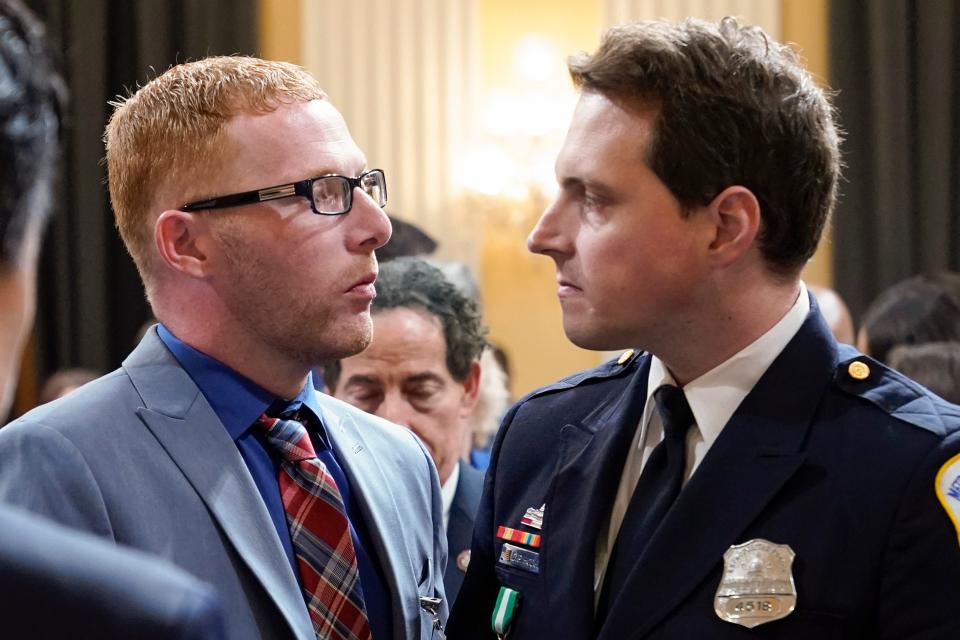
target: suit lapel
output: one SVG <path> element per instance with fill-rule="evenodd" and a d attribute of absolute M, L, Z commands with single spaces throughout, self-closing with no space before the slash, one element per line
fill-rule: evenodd
<path fill-rule="evenodd" d="M 565 611 L 564 615 L 553 621 L 545 620 L 544 625 L 562 624 L 564 628 L 555 630 L 559 637 L 578 629 L 588 633 L 593 627 L 594 611 L 594 578 L 596 543 L 599 525 L 607 520 L 621 475 L 625 457 L 642 414 L 646 396 L 646 386 L 649 369 L 649 357 L 644 357 L 625 387 L 620 387 L 578 424 L 569 424 L 562 427 L 558 469 L 553 488 L 548 495 L 543 527 L 543 552 L 541 584 L 547 586 L 548 610 Z"/>
<path fill-rule="evenodd" d="M 449 556 L 445 576 L 457 571 L 461 576 L 464 572 L 456 567 L 456 557 L 461 551 L 470 549 L 474 522 L 482 491 L 483 481 L 483 473 L 471 467 L 465 462 L 461 460 L 458 485 L 451 505 L 447 533 Z"/>
<path fill-rule="evenodd" d="M 398 508 L 393 498 L 393 489 L 388 482 L 370 447 L 364 439 L 362 429 L 358 428 L 352 416 L 330 410 L 318 393 L 318 405 L 323 423 L 326 428 L 339 462 L 350 483 L 351 491 L 361 510 L 390 590 L 395 633 L 400 638 L 407 632 L 405 619 L 417 619 L 419 613 L 411 609 L 419 605 L 410 598 L 403 598 L 405 590 L 400 585 L 417 585 L 419 577 L 409 562 L 400 564 L 399 559 L 408 559 L 408 554 L 404 546 L 404 531 Z"/>
<path fill-rule="evenodd" d="M 466 461 L 459 461 L 460 473 L 457 488 L 451 505 L 446 533 L 448 545 L 448 559 L 444 574 L 444 581 L 447 599 L 452 605 L 465 575 L 463 569 L 459 568 L 459 556 L 462 552 L 470 550 L 473 528 L 482 490 L 483 480 L 483 473 L 473 468 Z"/>
<path fill-rule="evenodd" d="M 196 386 L 162 344 L 152 330 L 123 366 L 147 405 L 136 412 L 197 492 L 239 555 L 262 584 L 298 637 L 312 637 L 314 633 L 301 593 L 259 492 L 238 450 L 226 430 Z"/>
<path fill-rule="evenodd" d="M 743 542 L 739 537 L 803 463 L 805 436 L 835 367 L 835 347 L 815 307 L 797 334 L 767 370 L 727 424 L 634 567 L 599 634 L 599 639 L 641 638 L 668 614 L 721 562 L 724 551 L 732 544 Z"/>

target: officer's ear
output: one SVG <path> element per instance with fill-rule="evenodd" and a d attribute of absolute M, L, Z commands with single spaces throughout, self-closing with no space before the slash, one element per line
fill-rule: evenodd
<path fill-rule="evenodd" d="M 471 366 L 466 378 L 461 383 L 464 387 L 465 392 L 461 402 L 460 416 L 465 418 L 472 412 L 479 398 L 479 393 L 481 373 L 481 366 L 479 361 L 474 361 Z"/>
<path fill-rule="evenodd" d="M 715 234 L 709 248 L 709 261 L 714 268 L 723 268 L 734 264 L 754 246 L 762 222 L 760 204 L 752 192 L 744 186 L 734 185 L 723 190 L 708 204 L 706 208 L 714 224 Z"/>
<path fill-rule="evenodd" d="M 208 258 L 205 248 L 207 244 L 204 239 L 208 232 L 206 223 L 195 214 L 178 210 L 166 210 L 158 217 L 154 230 L 154 240 L 161 259 L 168 268 L 190 277 L 201 278 L 207 275 Z"/>

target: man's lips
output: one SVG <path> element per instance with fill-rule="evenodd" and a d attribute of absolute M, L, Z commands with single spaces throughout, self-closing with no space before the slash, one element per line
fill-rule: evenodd
<path fill-rule="evenodd" d="M 365 275 L 353 283 L 346 291 L 348 293 L 360 295 L 372 299 L 376 296 L 375 285 L 377 274 L 375 273 L 370 273 Z"/>
<path fill-rule="evenodd" d="M 570 281 L 563 278 L 557 278 L 558 286 L 558 295 L 561 297 L 567 296 L 582 292 L 582 289 L 578 286 Z"/>

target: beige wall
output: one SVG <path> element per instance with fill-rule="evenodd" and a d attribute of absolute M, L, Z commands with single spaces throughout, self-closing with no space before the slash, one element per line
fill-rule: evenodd
<path fill-rule="evenodd" d="M 260 55 L 265 59 L 280 60 L 301 64 L 303 60 L 302 49 L 301 24 L 303 17 L 303 8 L 301 0 L 258 0 L 258 40 L 260 44 Z"/>

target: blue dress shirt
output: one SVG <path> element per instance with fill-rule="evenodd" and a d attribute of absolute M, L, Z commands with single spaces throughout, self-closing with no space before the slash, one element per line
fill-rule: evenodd
<path fill-rule="evenodd" d="M 307 409 L 313 416 L 312 424 L 308 430 L 318 458 L 326 465 L 343 497 L 356 554 L 362 590 L 373 637 L 381 639 L 393 638 L 392 610 L 383 567 L 373 553 L 374 545 L 346 476 L 337 460 L 319 416 L 312 379 L 308 379 L 300 393 L 291 400 L 279 399 L 235 371 L 183 342 L 160 323 L 157 334 L 203 394 L 235 443 L 255 482 L 275 527 L 291 567 L 299 583 L 300 577 L 279 489 L 278 476 L 281 459 L 272 450 L 259 430 L 251 428 L 259 416 L 266 412 L 274 416 L 291 411 Z"/>

